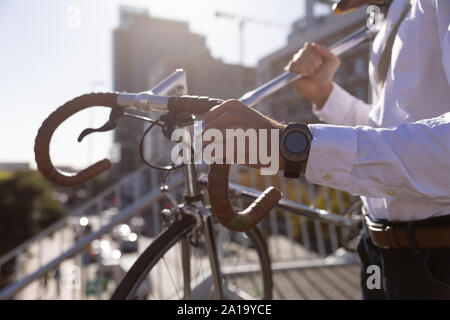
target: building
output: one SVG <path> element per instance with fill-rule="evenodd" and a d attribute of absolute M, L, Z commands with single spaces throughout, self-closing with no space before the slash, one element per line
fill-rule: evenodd
<path fill-rule="evenodd" d="M 292 26 L 292 30 L 288 38 L 287 45 L 260 60 L 257 67 L 257 79 L 259 84 L 266 82 L 283 72 L 283 69 L 295 53 L 302 47 L 305 42 L 316 42 L 328 46 L 366 24 L 367 16 L 365 8 L 348 13 L 343 16 L 335 15 L 329 12 L 324 15 L 316 17 L 313 14 L 312 0 L 307 2 L 307 13 L 305 17 L 295 22 Z M 368 66 L 369 56 L 369 43 L 360 45 L 341 56 L 342 64 L 337 72 L 334 80 L 351 93 L 363 100 L 369 100 Z M 296 121 L 308 123 L 318 122 L 317 118 L 313 115 L 310 103 L 301 97 L 293 88 L 289 86 L 277 92 L 262 102 L 258 109 L 280 121 Z"/>
<path fill-rule="evenodd" d="M 114 31 L 113 37 L 114 47 L 114 89 L 118 91 L 138 92 L 146 91 L 163 79 L 177 68 L 186 69 L 189 94 L 207 96 L 226 99 L 239 97 L 247 91 L 255 87 L 255 76 L 254 69 L 235 65 L 226 64 L 219 60 L 212 57 L 205 43 L 205 37 L 190 32 L 188 24 L 184 22 L 161 19 L 150 17 L 147 12 L 126 7 L 122 7 L 120 13 L 120 27 Z M 143 131 L 143 124 L 131 119 L 123 119 L 115 133 L 115 153 L 120 158 L 119 165 L 120 174 L 130 172 L 142 164 L 138 152 L 138 143 Z M 168 154 L 167 141 L 156 135 L 147 143 L 152 147 L 146 149 L 146 153 L 152 153 L 151 160 L 158 154 Z"/>

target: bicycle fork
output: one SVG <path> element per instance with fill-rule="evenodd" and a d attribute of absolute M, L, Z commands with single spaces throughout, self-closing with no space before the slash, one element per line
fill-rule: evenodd
<path fill-rule="evenodd" d="M 210 265 L 211 271 L 212 282 L 214 289 L 216 299 L 223 300 L 223 288 L 216 243 L 214 235 L 214 225 L 212 216 L 208 216 L 204 218 L 203 228 L 203 232 L 205 239 L 206 249 Z M 191 299 L 191 268 L 190 264 L 191 260 L 191 253 L 189 240 L 186 237 L 181 240 L 181 261 L 183 273 L 183 298 L 187 300 Z"/>
<path fill-rule="evenodd" d="M 212 280 L 215 293 L 215 298 L 221 300 L 223 299 L 222 281 L 218 257 L 216 243 L 214 235 L 214 225 L 212 216 L 204 214 L 203 205 L 196 209 L 199 210 L 204 219 L 203 225 L 207 252 L 210 264 Z M 184 166 L 185 187 L 185 195 L 192 200 L 198 197 L 200 194 L 198 187 L 195 164 L 191 163 Z M 184 281 L 184 298 L 189 300 L 191 296 L 190 285 L 191 280 L 190 275 L 190 250 L 188 241 L 184 239 L 182 242 L 182 261 Z"/>
<path fill-rule="evenodd" d="M 208 256 L 210 261 L 210 265 L 212 273 L 215 295 L 216 299 L 223 300 L 222 279 L 220 270 L 216 244 L 214 236 L 214 226 L 212 220 L 212 216 L 207 216 L 205 220 L 204 229 L 205 227 L 205 241 L 206 243 Z"/>

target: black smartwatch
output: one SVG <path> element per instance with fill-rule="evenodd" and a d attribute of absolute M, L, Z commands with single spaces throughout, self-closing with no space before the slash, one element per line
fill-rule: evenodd
<path fill-rule="evenodd" d="M 289 123 L 281 134 L 280 141 L 280 151 L 285 161 L 284 176 L 290 178 L 298 178 L 306 163 L 309 153 L 312 137 L 311 132 L 307 125 L 300 123 Z"/>

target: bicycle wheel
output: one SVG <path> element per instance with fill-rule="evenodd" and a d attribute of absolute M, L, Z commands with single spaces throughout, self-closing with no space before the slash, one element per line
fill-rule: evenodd
<path fill-rule="evenodd" d="M 195 219 L 191 215 L 184 214 L 167 229 L 157 237 L 136 261 L 124 277 L 110 299 L 184 299 L 188 285 L 189 299 L 214 299 L 214 289 L 206 247 L 202 230 L 196 227 Z M 222 276 L 224 297 L 228 299 L 272 299 L 272 278 L 270 266 L 270 261 L 264 240 L 256 228 L 249 231 L 244 235 L 229 231 L 215 222 L 214 227 L 220 268 Z M 189 250 L 188 276 L 186 276 L 186 262 L 181 261 L 182 244 L 188 244 Z"/>

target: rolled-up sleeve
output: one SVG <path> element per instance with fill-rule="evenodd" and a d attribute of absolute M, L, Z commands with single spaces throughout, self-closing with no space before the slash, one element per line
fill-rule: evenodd
<path fill-rule="evenodd" d="M 320 120 L 329 124 L 350 126 L 361 125 L 368 125 L 369 121 L 369 113 L 373 105 L 367 104 L 353 96 L 336 83 L 333 83 L 333 88 L 327 100 L 324 105 L 320 110 L 313 104 L 313 112 Z"/>
<path fill-rule="evenodd" d="M 390 128 L 381 128 L 377 129 L 366 126 L 353 127 L 318 124 L 309 124 L 313 137 L 305 175 L 307 180 L 312 183 L 324 185 L 346 191 L 352 194 L 370 197 L 416 197 L 437 200 L 442 199 L 449 200 L 450 194 L 450 111 L 436 118 L 403 124 Z"/>

